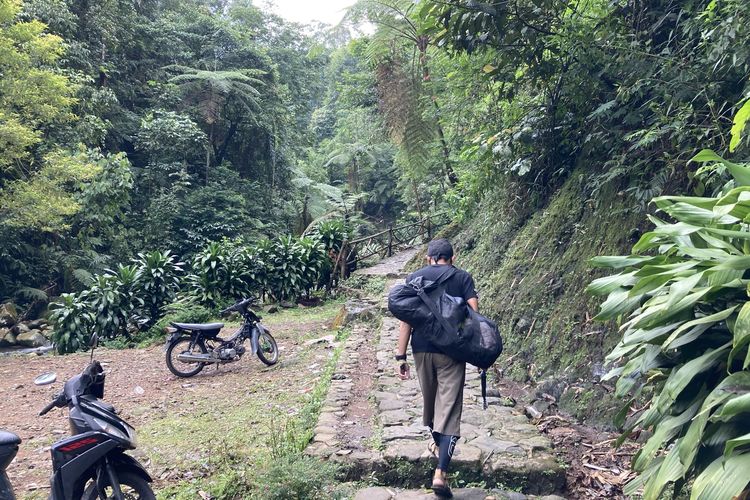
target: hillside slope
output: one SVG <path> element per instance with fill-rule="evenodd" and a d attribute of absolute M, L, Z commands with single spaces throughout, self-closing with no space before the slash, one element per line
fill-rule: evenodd
<path fill-rule="evenodd" d="M 513 185 L 505 185 L 486 195 L 475 218 L 448 231 L 456 247 L 459 265 L 473 273 L 478 286 L 482 311 L 498 322 L 506 344 L 505 350 L 497 366 L 505 375 L 521 381 L 539 385 L 540 391 L 549 393 L 562 400 L 562 405 L 577 415 L 607 422 L 607 412 L 601 405 L 609 388 L 597 384 L 604 356 L 617 340 L 616 325 L 593 322 L 600 300 L 586 294 L 584 288 L 598 273 L 590 267 L 589 259 L 594 256 L 626 252 L 640 234 L 639 224 L 644 222 L 643 212 L 616 190 L 598 199 L 612 200 L 605 205 L 588 198 L 585 187 L 586 173 L 580 168 L 546 200 L 534 205 L 517 197 Z"/>

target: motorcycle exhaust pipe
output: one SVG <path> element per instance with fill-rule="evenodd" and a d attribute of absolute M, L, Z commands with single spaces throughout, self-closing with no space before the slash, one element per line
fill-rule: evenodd
<path fill-rule="evenodd" d="M 219 362 L 219 359 L 212 357 L 208 354 L 200 354 L 182 353 L 177 356 L 177 358 L 179 361 L 187 363 L 192 363 L 196 362 L 207 363 Z"/>

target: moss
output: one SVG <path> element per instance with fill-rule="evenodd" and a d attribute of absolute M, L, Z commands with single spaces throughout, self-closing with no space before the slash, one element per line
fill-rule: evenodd
<path fill-rule="evenodd" d="M 598 275 L 590 266 L 589 260 L 596 255 L 618 254 L 628 250 L 644 216 L 615 192 L 603 193 L 602 199 L 615 200 L 605 206 L 588 199 L 584 185 L 587 176 L 582 169 L 572 175 L 544 204 L 540 200 L 536 212 L 528 207 L 520 207 L 513 186 L 501 186 L 482 203 L 480 213 L 453 238 L 457 252 L 459 265 L 472 272 L 478 285 L 481 310 L 497 321 L 505 341 L 505 352 L 497 363 L 509 376 L 522 381 L 537 382 L 551 378 L 567 386 L 593 380 L 592 367 L 599 363 L 618 340 L 614 326 L 592 322 L 600 301 L 585 294 L 585 286 Z M 568 398 L 577 414 L 576 398 Z"/>

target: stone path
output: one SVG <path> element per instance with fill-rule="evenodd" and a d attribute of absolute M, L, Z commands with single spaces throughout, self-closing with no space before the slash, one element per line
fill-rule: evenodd
<path fill-rule="evenodd" d="M 343 351 L 311 443 L 306 452 L 311 455 L 341 462 L 349 467 L 349 479 L 363 479 L 392 488 L 368 488 L 357 493 L 356 500 L 434 498 L 431 493 L 420 490 L 405 491 L 393 488 L 423 488 L 430 480 L 436 464 L 434 457 L 427 451 L 428 431 L 421 423 L 422 398 L 416 378 L 403 381 L 396 376 L 392 358 L 398 335 L 398 320 L 385 313 L 378 329 L 362 323 L 356 324 Z M 499 490 L 470 489 L 454 491 L 456 498 L 477 499 L 521 499 L 527 496 L 507 490 L 522 491 L 526 494 L 544 495 L 562 491 L 565 479 L 563 467 L 557 463 L 550 449 L 550 442 L 516 409 L 503 406 L 503 398 L 488 398 L 489 408 L 482 410 L 478 374 L 475 368 L 467 367 L 462 433 L 451 467 L 453 485 L 482 484 Z M 392 277 L 387 286 L 386 291 L 399 282 L 403 267 L 417 252 L 410 251 L 361 273 Z M 370 401 L 371 410 L 367 418 L 353 419 L 349 406 L 361 407 L 364 398 Z M 364 356 L 370 359 L 365 369 L 361 361 Z"/>
<path fill-rule="evenodd" d="M 420 248 L 411 248 L 398 253 L 381 261 L 376 265 L 366 268 L 356 270 L 354 274 L 360 274 L 373 276 L 398 277 L 403 274 L 403 270 L 410 260 L 411 260 L 420 252 Z"/>

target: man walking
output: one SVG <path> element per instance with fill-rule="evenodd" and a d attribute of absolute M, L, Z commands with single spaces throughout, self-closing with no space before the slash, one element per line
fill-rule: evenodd
<path fill-rule="evenodd" d="M 438 465 L 433 476 L 432 489 L 436 495 L 449 498 L 453 496 L 446 477 L 447 471 L 460 435 L 460 423 L 461 419 L 466 366 L 464 362 L 459 362 L 441 352 L 420 329 L 419 325 L 411 325 L 402 321 L 400 325 L 398 346 L 395 358 L 398 366 L 398 374 L 402 380 L 410 377 L 410 369 L 406 357 L 407 347 L 410 339 L 418 378 L 423 396 L 423 424 L 429 427 L 433 439 L 427 447 L 438 459 Z M 473 279 L 469 273 L 453 267 L 454 255 L 452 245 L 445 239 L 437 239 L 429 242 L 427 255 L 429 264 L 406 278 L 407 283 L 420 275 L 425 280 L 436 281 L 452 272 L 453 274 L 444 281 L 445 292 L 450 295 L 463 298 L 471 308 L 478 312 L 478 298 Z"/>

